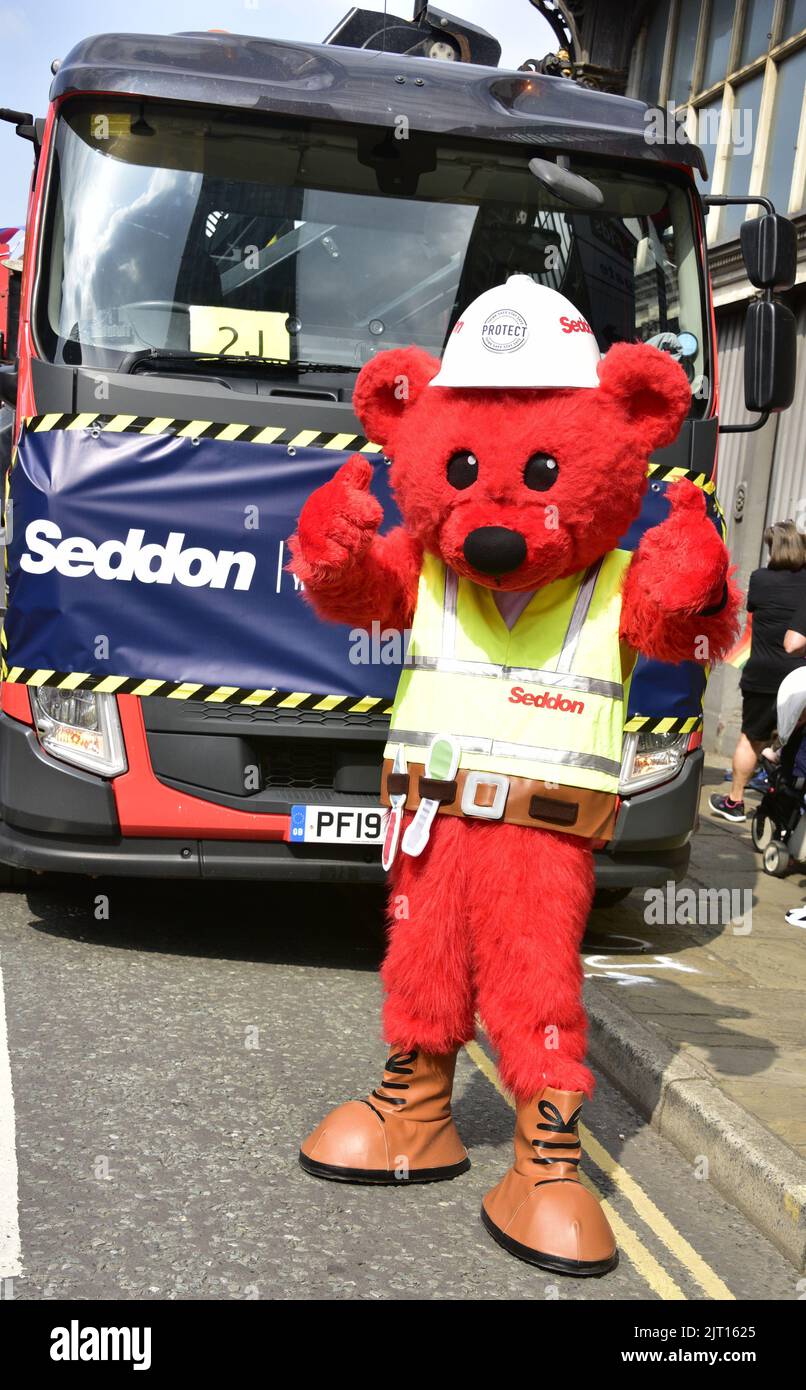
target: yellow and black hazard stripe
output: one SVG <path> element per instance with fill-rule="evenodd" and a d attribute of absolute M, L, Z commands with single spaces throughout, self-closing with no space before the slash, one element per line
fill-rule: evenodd
<path fill-rule="evenodd" d="M 678 717 L 654 715 L 632 715 L 625 724 L 624 732 L 632 732 L 663 734 L 684 734 L 698 732 L 703 728 L 703 719 L 701 714 L 682 717 Z"/>
<path fill-rule="evenodd" d="M 48 687 L 68 691 L 90 691 L 94 693 L 129 694 L 142 697 L 154 695 L 172 699 L 202 701 L 212 703 L 323 712 L 337 711 L 341 714 L 371 714 L 389 717 L 393 706 L 382 697 L 311 693 L 278 689 L 243 688 L 226 685 L 215 686 L 192 682 L 174 682 L 83 673 L 69 673 L 7 665 L 4 653 L 2 678 L 10 683 L 24 684 L 33 687 Z M 625 732 L 680 734 L 698 732 L 702 727 L 702 716 L 693 715 L 685 717 L 632 715 L 624 726 Z"/>
<path fill-rule="evenodd" d="M 723 542 L 727 537 L 727 523 L 723 512 L 716 495 L 716 485 L 713 479 L 703 472 L 697 472 L 681 467 L 669 467 L 655 463 L 649 463 L 647 474 L 651 481 L 658 482 L 673 483 L 683 479 L 691 482 L 706 494 L 715 512 L 720 525 Z"/>
<path fill-rule="evenodd" d="M 324 712 L 337 711 L 341 714 L 363 714 L 390 715 L 392 706 L 388 699 L 383 697 L 312 693 L 269 688 L 242 688 L 233 686 L 134 678 L 74 672 L 70 673 L 14 666 L 9 668 L 3 657 L 3 680 L 33 687 L 48 687 L 66 691 L 85 691 L 143 696 L 157 695 L 173 699 L 201 701 L 213 703 Z"/>
<path fill-rule="evenodd" d="M 279 425 L 249 425 L 238 423 L 223 424 L 201 419 L 192 420 L 168 417 L 147 417 L 121 414 L 109 415 L 100 413 L 84 412 L 80 413 L 55 413 L 26 417 L 25 424 L 29 432 L 70 431 L 88 430 L 111 434 L 131 432 L 149 436 L 167 433 L 183 438 L 222 440 L 326 449 L 336 451 L 382 453 L 382 447 L 357 433 L 289 429 Z M 652 480 L 670 483 L 686 479 L 709 495 L 715 492 L 715 483 L 707 474 L 680 467 L 671 467 L 650 462 L 646 474 Z"/>
<path fill-rule="evenodd" d="M 671 467 L 657 463 L 649 463 L 647 471 L 647 475 L 651 480 L 671 483 L 683 480 L 688 480 L 707 494 L 712 495 L 715 491 L 715 481 L 702 471 L 697 472 L 679 466 Z"/>
<path fill-rule="evenodd" d="M 382 454 L 382 448 L 358 433 L 290 429 L 279 425 L 251 425 L 236 423 L 225 424 L 199 419 L 191 420 L 167 417 L 147 417 L 117 414 L 113 415 L 86 412 L 82 413 L 53 413 L 25 418 L 26 429 L 32 433 L 88 430 L 93 434 L 137 433 L 146 436 L 166 434 L 194 440 L 215 440 L 280 445 L 289 448 L 316 448 L 328 450 Z"/>
<path fill-rule="evenodd" d="M 130 694 L 142 697 L 154 695 L 175 699 L 321 712 L 337 711 L 341 714 L 372 714 L 389 717 L 393 705 L 382 697 L 311 693 L 278 689 L 244 688 L 233 686 L 97 675 L 88 673 L 69 673 L 7 665 L 4 651 L 2 678 L 10 683 L 24 684 L 33 687 L 48 687 L 68 691 L 89 691 L 96 693 Z M 632 715 L 624 726 L 625 731 L 664 734 L 680 734 L 698 732 L 703 725 L 702 715 L 684 717 Z M 5 648 L 5 632 L 1 638 Z"/>

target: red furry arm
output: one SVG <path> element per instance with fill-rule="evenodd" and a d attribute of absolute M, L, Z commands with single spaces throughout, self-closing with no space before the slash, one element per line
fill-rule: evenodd
<path fill-rule="evenodd" d="M 369 490 L 373 467 L 366 458 L 354 454 L 338 471 L 334 477 L 311 495 L 302 510 L 296 535 L 290 541 L 292 560 L 289 568 L 304 583 L 306 596 L 323 619 L 369 628 L 376 621 L 383 627 L 404 629 L 410 625 L 415 605 L 421 557 L 417 548 L 402 527 L 382 537 L 376 533 L 382 519 L 382 508 Z"/>
<path fill-rule="evenodd" d="M 672 663 L 691 660 L 704 664 L 721 659 L 735 641 L 742 597 L 731 576 L 729 552 L 706 513 L 704 494 L 685 479 L 669 487 L 670 514 L 666 521 L 644 534 L 628 569 L 623 592 L 620 636 L 643 655 Z"/>

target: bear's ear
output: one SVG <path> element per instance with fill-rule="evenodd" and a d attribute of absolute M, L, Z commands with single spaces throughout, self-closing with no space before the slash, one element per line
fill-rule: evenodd
<path fill-rule="evenodd" d="M 626 417 L 630 433 L 647 453 L 673 442 L 690 407 L 691 391 L 685 372 L 669 355 L 647 344 L 616 343 L 609 350 L 599 365 L 600 390 L 605 397 L 615 402 Z"/>
<path fill-rule="evenodd" d="M 405 349 L 393 349 L 380 353 L 362 368 L 357 378 L 353 396 L 353 405 L 369 439 L 385 448 L 393 449 L 398 426 L 405 412 L 418 398 L 439 369 L 440 362 L 421 349 L 413 346 Z"/>

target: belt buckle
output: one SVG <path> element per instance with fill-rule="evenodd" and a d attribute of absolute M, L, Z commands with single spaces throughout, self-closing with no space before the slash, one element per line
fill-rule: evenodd
<path fill-rule="evenodd" d="M 472 771 L 467 773 L 462 793 L 461 808 L 465 815 L 484 819 L 499 820 L 503 817 L 509 789 L 509 778 L 501 774 Z M 491 806 L 476 805 L 476 794 L 480 787 L 491 787 L 495 789 L 494 797 Z"/>

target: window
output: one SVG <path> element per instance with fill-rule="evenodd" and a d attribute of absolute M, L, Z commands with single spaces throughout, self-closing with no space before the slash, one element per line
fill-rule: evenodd
<path fill-rule="evenodd" d="M 701 5 L 698 0 L 680 0 L 679 6 L 676 39 L 669 93 L 669 99 L 676 104 L 686 103 L 689 96 L 693 71 L 698 26 Z"/>
<path fill-rule="evenodd" d="M 733 23 L 736 8 L 735 0 L 711 0 L 709 25 L 707 38 L 705 60 L 701 86 L 706 89 L 725 77 L 729 61 Z"/>
<path fill-rule="evenodd" d="M 806 28 L 806 0 L 787 0 L 784 17 L 782 36 L 783 40 L 789 38 Z"/>
<path fill-rule="evenodd" d="M 708 328 L 702 316 L 703 280 L 687 182 L 654 166 L 634 174 L 590 158 L 573 162 L 574 170 L 595 181 L 605 200 L 596 214 L 557 208 L 557 200 L 530 174 L 525 151 L 420 135 L 417 158 L 427 140 L 431 150 L 404 195 L 383 192 L 376 128 L 287 121 L 159 102 L 107 102 L 110 135 L 95 130 L 95 103 L 68 102 L 58 118 L 43 259 L 46 269 L 37 302 L 37 337 L 52 362 L 137 371 L 151 350 L 202 354 L 197 371 L 225 372 L 228 355 L 270 360 L 273 371 L 294 380 L 311 366 L 352 375 L 380 349 L 416 343 L 439 356 L 460 307 L 517 271 L 560 290 L 589 322 L 603 351 L 615 341 L 683 333 L 696 340 L 696 353 L 683 361 L 692 381 L 708 374 Z M 691 412 L 702 416 L 709 402 L 697 394 Z"/>
<path fill-rule="evenodd" d="M 747 0 L 739 63 L 739 67 L 743 66 L 767 51 L 769 46 L 774 7 L 770 0 Z"/>
<path fill-rule="evenodd" d="M 654 9 L 647 29 L 641 77 L 638 94 L 641 100 L 649 104 L 658 103 L 668 17 L 668 6 L 659 3 Z"/>
<path fill-rule="evenodd" d="M 701 192 L 705 192 L 710 190 L 713 175 L 722 106 L 722 95 L 713 101 L 697 109 L 697 123 L 695 141 L 702 148 L 708 168 L 708 179 L 700 181 Z"/>
<path fill-rule="evenodd" d="M 806 138 L 806 0 L 702 0 L 697 4 L 682 0 L 651 5 L 642 57 L 641 94 L 652 101 L 666 47 L 669 52 L 667 80 L 659 87 L 664 100 L 687 109 L 686 130 L 702 150 L 708 170 L 708 179 L 697 179 L 699 191 L 732 196 L 768 195 L 781 215 L 806 211 L 804 164 Z M 758 214 L 758 207 L 739 204 L 715 210 L 708 220 L 711 239 L 723 242 L 736 238 L 743 219 Z"/>
<path fill-rule="evenodd" d="M 758 127 L 758 117 L 764 76 L 763 71 L 736 89 L 729 135 L 729 160 L 727 174 L 727 182 L 724 192 L 732 196 L 737 196 L 748 193 L 754 148 Z M 741 223 L 747 217 L 747 209 L 741 205 L 724 207 L 720 227 L 720 241 L 736 237 Z"/>
<path fill-rule="evenodd" d="M 768 142 L 768 161 L 764 190 L 772 200 L 777 212 L 787 214 L 790 189 L 795 159 L 806 77 L 806 46 L 778 65 L 774 108 Z"/>

